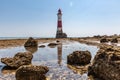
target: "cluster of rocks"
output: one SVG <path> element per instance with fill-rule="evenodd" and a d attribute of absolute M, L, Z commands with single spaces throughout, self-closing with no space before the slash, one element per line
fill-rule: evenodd
<path fill-rule="evenodd" d="M 16 80 L 44 80 L 46 79 L 45 74 L 50 70 L 45 66 L 35 66 L 31 65 L 31 61 L 33 57 L 32 53 L 34 53 L 37 49 L 38 44 L 36 40 L 34 40 L 31 36 L 26 42 L 24 45 L 26 50 L 30 51 L 28 52 L 19 52 L 16 54 L 15 55 L 13 58 L 1 58 L 1 62 L 5 64 L 6 64 L 6 66 L 10 69 L 17 69 L 16 72 Z"/>
<path fill-rule="evenodd" d="M 91 59 L 91 53 L 88 51 L 74 51 L 73 53 L 67 56 L 67 63 L 73 65 L 85 65 L 90 63 Z"/>
<path fill-rule="evenodd" d="M 88 71 L 88 75 L 93 75 L 94 77 L 98 77 L 104 80 L 120 80 L 120 49 L 119 48 L 114 46 L 115 47 L 111 46 L 103 46 L 105 47 L 101 47 L 99 51 L 97 53 L 94 59 L 92 64 L 89 68 Z"/>
<path fill-rule="evenodd" d="M 118 43 L 118 42 L 117 38 L 108 39 L 106 38 L 102 38 L 101 40 L 100 38 L 100 43 L 105 43 L 109 42 L 114 43 Z"/>

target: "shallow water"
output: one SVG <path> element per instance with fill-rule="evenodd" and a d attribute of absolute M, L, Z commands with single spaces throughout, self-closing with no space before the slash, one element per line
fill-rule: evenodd
<path fill-rule="evenodd" d="M 75 66 L 67 65 L 67 55 L 71 54 L 73 51 L 80 50 L 84 50 L 82 51 L 86 50 L 90 51 L 92 55 L 92 60 L 98 50 L 99 49 L 95 46 L 90 46 L 83 44 L 80 43 L 75 41 L 67 41 L 55 47 L 51 48 L 47 46 L 48 44 L 49 43 L 44 43 L 44 44 L 47 47 L 43 48 L 37 48 L 39 49 L 34 48 L 34 49 L 29 48 L 25 49 L 23 46 L 19 47 L 10 48 L 4 49 L 0 49 L 0 58 L 7 57 L 12 57 L 18 52 L 31 51 L 33 54 L 32 64 L 35 65 L 44 65 L 49 67 L 49 71 L 46 75 L 47 79 L 50 80 L 88 80 L 87 73 L 86 69 L 85 71 L 86 66 Z M 3 68 L 5 65 L 0 62 L 0 70 L 1 68 L 0 76 L 0 80 L 15 80 L 15 70 L 4 70 Z M 43 44 L 39 44 L 39 45 L 43 45 Z"/>

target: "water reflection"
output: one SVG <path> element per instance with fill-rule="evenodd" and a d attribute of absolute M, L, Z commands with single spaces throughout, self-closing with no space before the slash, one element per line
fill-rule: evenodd
<path fill-rule="evenodd" d="M 15 68 L 7 67 L 9 66 L 4 66 L 1 71 L 4 75 L 7 74 L 15 74 L 16 69 Z"/>
<path fill-rule="evenodd" d="M 35 53 L 38 49 L 38 47 L 25 47 L 26 50 L 32 53 Z"/>
<path fill-rule="evenodd" d="M 61 43 L 57 46 L 58 58 L 58 62 L 59 66 L 61 66 L 62 60 L 62 43 Z"/>
<path fill-rule="evenodd" d="M 75 74 L 78 74 L 82 75 L 86 73 L 87 73 L 88 65 L 82 66 L 76 66 L 67 64 L 67 67 L 72 70 Z"/>

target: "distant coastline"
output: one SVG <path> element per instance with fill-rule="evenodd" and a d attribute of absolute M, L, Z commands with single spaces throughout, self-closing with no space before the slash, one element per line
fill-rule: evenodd
<path fill-rule="evenodd" d="M 30 37 L 0 37 L 0 40 L 4 40 L 17 39 L 28 39 Z M 53 37 L 32 37 L 36 39 L 43 38 L 55 38 Z"/>

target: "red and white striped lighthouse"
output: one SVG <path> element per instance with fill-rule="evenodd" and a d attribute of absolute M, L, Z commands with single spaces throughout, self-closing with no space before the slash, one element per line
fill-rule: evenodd
<path fill-rule="evenodd" d="M 58 11 L 57 17 L 58 15 L 58 17 L 57 30 L 60 34 L 61 33 L 63 32 L 62 29 L 62 13 L 60 8 Z"/>
<path fill-rule="evenodd" d="M 67 36 L 64 32 L 63 34 L 62 25 L 62 14 L 61 9 L 59 9 L 57 15 L 58 20 L 57 21 L 57 29 L 56 38 L 66 38 Z"/>

